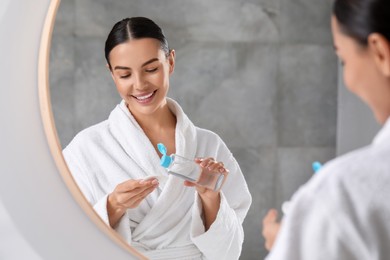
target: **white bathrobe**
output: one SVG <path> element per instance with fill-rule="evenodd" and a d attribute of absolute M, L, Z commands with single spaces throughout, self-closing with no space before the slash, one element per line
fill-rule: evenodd
<path fill-rule="evenodd" d="M 313 260 L 321 260 L 340 259 L 345 260 L 360 259 L 364 260 L 375 259 L 390 259 L 390 118 L 375 138 L 371 145 L 345 155 L 328 163 L 306 184 L 294 195 L 287 214 L 283 220 L 282 227 L 272 250 L 267 259 L 272 260 L 286 259 Z"/>
<path fill-rule="evenodd" d="M 237 162 L 222 140 L 215 134 L 209 131 L 195 127 L 175 101 L 167 98 L 169 107 L 176 116 L 177 120 L 175 135 L 176 153 L 188 158 L 203 157 L 213 157 L 218 161 L 222 161 L 230 173 L 221 191 L 221 197 L 220 208 L 215 221 L 206 233 L 202 218 L 202 205 L 195 188 L 191 187 L 185 187 L 181 179 L 167 174 L 165 169 L 160 166 L 160 158 L 155 149 L 137 122 L 130 113 L 123 101 L 112 111 L 108 119 L 79 133 L 63 151 L 65 159 L 75 180 L 88 200 L 102 219 L 108 224 L 107 205 L 107 197 L 115 188 L 119 184 L 130 179 L 143 179 L 149 176 L 159 176 L 160 184 L 158 188 L 148 196 L 137 208 L 128 210 L 114 229 L 130 244 L 152 259 L 238 259 L 240 254 L 244 237 L 242 224 L 251 203 L 251 198 L 247 185 Z"/>

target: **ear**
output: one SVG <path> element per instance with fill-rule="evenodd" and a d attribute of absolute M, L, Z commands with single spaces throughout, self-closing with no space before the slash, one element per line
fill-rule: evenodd
<path fill-rule="evenodd" d="M 168 57 L 169 65 L 169 74 L 172 74 L 174 70 L 175 64 L 175 50 L 171 50 Z"/>
<path fill-rule="evenodd" d="M 382 35 L 378 33 L 373 33 L 369 35 L 368 40 L 368 46 L 373 56 L 375 62 L 378 68 L 383 74 L 384 76 L 389 77 L 390 77 L 390 42 Z"/>

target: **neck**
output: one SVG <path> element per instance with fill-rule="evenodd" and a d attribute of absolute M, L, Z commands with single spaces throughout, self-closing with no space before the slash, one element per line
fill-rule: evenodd
<path fill-rule="evenodd" d="M 142 114 L 132 113 L 134 117 L 142 129 L 146 132 L 158 132 L 162 130 L 171 128 L 175 128 L 176 124 L 176 118 L 175 116 L 169 108 L 167 102 L 164 103 L 166 104 L 164 104 L 151 114 L 146 114 L 148 115 Z"/>

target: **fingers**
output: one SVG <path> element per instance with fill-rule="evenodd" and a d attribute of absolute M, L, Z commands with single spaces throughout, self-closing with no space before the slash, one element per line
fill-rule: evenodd
<path fill-rule="evenodd" d="M 219 172 L 221 173 L 228 172 L 227 169 L 225 169 L 223 162 L 219 162 L 215 161 L 215 159 L 211 157 L 207 157 L 209 158 L 199 158 L 195 160 L 196 162 L 200 164 L 201 167 L 206 168 L 210 171 L 213 172 Z"/>
<path fill-rule="evenodd" d="M 192 187 L 196 186 L 196 184 L 192 182 L 188 181 L 184 181 L 184 185 L 188 187 Z"/>
<path fill-rule="evenodd" d="M 134 201 L 141 200 L 154 190 L 159 184 L 158 179 L 154 178 L 143 180 L 129 180 L 119 184 L 114 190 L 111 194 L 111 200 L 113 207 L 118 208 L 134 208 Z"/>
<path fill-rule="evenodd" d="M 119 184 L 116 189 L 117 189 L 118 192 L 127 192 L 138 189 L 139 188 L 145 188 L 158 184 L 158 180 L 155 178 L 146 178 L 148 179 L 134 180 L 128 180 L 124 182 Z"/>
<path fill-rule="evenodd" d="M 158 185 L 151 185 L 153 186 L 142 188 L 144 189 L 138 188 L 129 192 L 119 194 L 117 197 L 118 197 L 118 201 L 120 201 L 120 205 L 124 208 L 128 209 L 129 208 L 134 208 L 138 206 L 146 196 L 153 192 Z"/>
<path fill-rule="evenodd" d="M 271 250 L 271 248 L 272 248 L 279 231 L 280 225 L 281 224 L 277 221 L 278 215 L 277 211 L 274 209 L 270 209 L 272 210 L 269 210 L 265 217 L 263 219 L 263 227 L 262 234 L 265 240 L 265 244 L 264 245 L 267 250 Z"/>
<path fill-rule="evenodd" d="M 134 196 L 129 199 L 126 203 L 127 208 L 134 208 L 138 206 L 145 198 L 147 196 L 152 192 L 154 191 L 154 189 L 158 186 L 153 186 L 146 189 Z"/>
<path fill-rule="evenodd" d="M 264 225 L 277 222 L 278 213 L 276 209 L 270 209 L 266 215 L 263 219 L 263 225 Z"/>

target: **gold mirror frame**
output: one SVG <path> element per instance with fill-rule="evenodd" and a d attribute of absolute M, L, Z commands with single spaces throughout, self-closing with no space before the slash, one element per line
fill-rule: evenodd
<path fill-rule="evenodd" d="M 84 196 L 76 183 L 70 172 L 62 154 L 62 148 L 58 136 L 53 115 L 50 95 L 49 72 L 49 64 L 51 41 L 55 20 L 60 3 L 60 0 L 51 0 L 45 20 L 41 37 L 39 54 L 38 75 L 39 100 L 42 120 L 46 136 L 50 150 L 56 165 L 66 185 L 76 201 L 87 215 L 97 227 L 101 230 L 111 239 L 127 251 L 132 255 L 140 259 L 148 259 L 125 241 L 102 220 L 94 210 L 92 206 Z"/>

